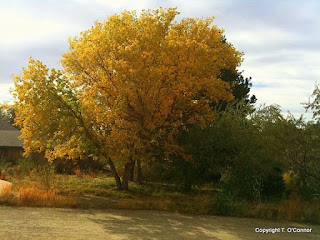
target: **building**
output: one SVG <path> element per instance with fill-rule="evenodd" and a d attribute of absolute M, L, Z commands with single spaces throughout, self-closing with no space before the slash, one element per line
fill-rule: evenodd
<path fill-rule="evenodd" d="M 13 127 L 8 123 L 2 120 L 0 120 L 0 159 L 3 159 L 11 161 L 14 163 L 22 156 L 23 152 L 23 142 L 19 137 L 21 134 L 19 130 Z"/>

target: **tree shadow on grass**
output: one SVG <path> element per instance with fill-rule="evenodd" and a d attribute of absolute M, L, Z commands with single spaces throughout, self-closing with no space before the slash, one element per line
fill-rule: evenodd
<path fill-rule="evenodd" d="M 108 233 L 112 236 L 117 236 L 124 239 L 214 239 L 243 239 L 238 235 L 236 233 L 236 229 L 230 224 L 226 223 L 224 227 L 221 227 L 221 224 L 215 224 L 207 219 L 195 216 L 191 216 L 157 211 L 137 211 L 133 210 L 127 211 L 113 211 L 109 213 L 97 213 L 91 212 L 92 216 L 88 216 L 91 221 L 103 226 L 107 233 Z"/>
<path fill-rule="evenodd" d="M 311 227 L 305 224 L 289 223 L 284 223 L 273 221 L 257 219 L 236 218 L 212 216 L 203 216 L 185 215 L 159 211 L 137 210 L 109 210 L 106 212 L 90 211 L 90 215 L 87 216 L 89 220 L 103 227 L 107 235 L 120 239 L 205 239 L 219 240 L 244 239 L 279 239 L 283 240 L 290 239 L 314 239 L 319 236 L 319 229 L 314 229 L 312 233 L 289 234 L 289 233 L 266 234 L 256 233 L 255 228 L 308 227 Z"/>

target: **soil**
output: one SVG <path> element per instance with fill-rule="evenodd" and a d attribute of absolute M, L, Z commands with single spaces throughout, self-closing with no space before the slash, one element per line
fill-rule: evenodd
<path fill-rule="evenodd" d="M 181 239 L 219 239 L 223 240 L 242 239 L 279 239 L 283 240 L 306 239 L 320 239 L 320 226 L 316 225 L 302 224 L 254 219 L 210 216 L 198 216 L 158 211 L 138 210 L 117 210 L 107 209 L 103 210 L 93 209 L 73 209 L 49 208 L 14 207 L 0 206 L 0 239 L 47 239 L 98 239 Z M 291 233 L 285 232 L 264 234 L 255 232 L 255 228 L 283 228 L 286 230 L 293 227 L 300 228 L 312 228 L 312 233 Z"/>

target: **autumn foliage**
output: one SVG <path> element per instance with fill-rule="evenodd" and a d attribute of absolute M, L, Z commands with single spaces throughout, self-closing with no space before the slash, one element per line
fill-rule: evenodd
<path fill-rule="evenodd" d="M 182 131 L 186 131 L 192 126 L 204 127 L 215 120 L 215 115 L 210 103 L 221 100 L 230 101 L 233 97 L 229 84 L 219 78 L 222 70 L 236 71 L 241 62 L 242 53 L 238 52 L 233 46 L 223 40 L 223 30 L 212 24 L 214 18 L 200 19 L 186 18 L 177 23 L 174 19 L 178 13 L 175 8 L 145 10 L 139 15 L 126 11 L 118 15 L 109 16 L 104 22 L 95 22 L 93 27 L 74 38 L 70 38 L 70 51 L 64 54 L 62 58 L 63 71 L 50 70 L 41 62 L 30 58 L 28 67 L 24 69 L 21 75 L 15 77 L 15 87 L 14 91 L 16 116 L 16 124 L 20 126 L 26 154 L 36 151 L 45 152 L 47 159 L 64 158 L 78 159 L 90 156 L 107 162 L 113 172 L 119 189 L 128 187 L 128 172 L 134 160 L 152 159 L 155 149 L 162 148 L 167 158 L 174 153 L 186 157 L 182 148 L 176 141 L 177 134 Z M 122 182 L 117 167 L 125 167 Z"/>

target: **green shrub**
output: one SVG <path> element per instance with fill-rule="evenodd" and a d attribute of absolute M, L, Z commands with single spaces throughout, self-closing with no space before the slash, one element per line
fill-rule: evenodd
<path fill-rule="evenodd" d="M 32 170 L 33 170 L 35 166 L 35 162 L 33 160 L 25 158 L 22 158 L 18 160 L 18 164 L 20 173 L 18 173 L 24 175 L 22 176 L 29 175 Z"/>
<path fill-rule="evenodd" d="M 12 163 L 10 162 L 5 159 L 0 159 L 0 173 L 8 174 L 11 175 L 13 174 L 13 170 Z"/>
<path fill-rule="evenodd" d="M 279 199 L 283 197 L 285 193 L 286 188 L 284 180 L 282 174 L 281 170 L 278 168 L 273 168 L 273 171 L 270 172 L 264 180 L 263 178 L 262 185 L 261 194 L 263 198 L 268 200 L 273 199 Z"/>
<path fill-rule="evenodd" d="M 37 166 L 38 171 L 36 172 L 39 174 L 41 181 L 45 188 L 47 190 L 51 189 L 54 183 L 55 177 L 55 168 L 53 164 L 54 163 L 49 162 L 48 163 L 40 165 Z"/>
<path fill-rule="evenodd" d="M 244 204 L 244 202 L 236 200 L 235 197 L 227 193 L 223 192 L 221 192 L 217 197 L 217 198 L 213 200 L 209 214 L 212 214 L 224 216 L 232 216 L 239 215 L 242 211 Z"/>
<path fill-rule="evenodd" d="M 245 163 L 247 164 L 235 166 L 230 172 L 225 181 L 222 185 L 222 189 L 225 194 L 229 194 L 233 196 L 238 199 L 252 201 L 260 198 L 261 186 L 261 174 L 259 173 L 257 168 L 249 163 Z"/>

